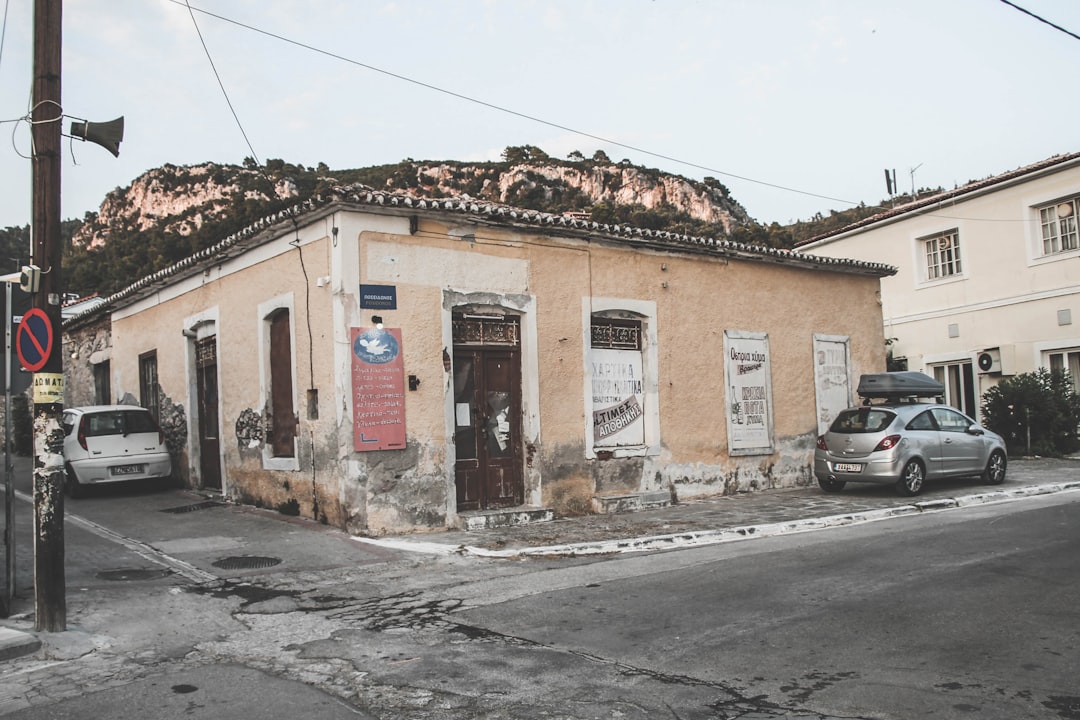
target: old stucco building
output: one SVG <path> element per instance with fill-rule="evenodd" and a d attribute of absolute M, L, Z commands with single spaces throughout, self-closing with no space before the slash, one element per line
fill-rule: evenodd
<path fill-rule="evenodd" d="M 455 200 L 424 201 L 365 190 L 313 201 L 224 240 L 216 246 L 132 285 L 66 325 L 70 337 L 101 332 L 100 318 L 109 317 L 111 339 L 97 341 L 97 362 L 107 361 L 111 398 L 155 408 L 172 440 L 185 483 L 241 501 L 315 517 L 363 535 L 436 529 L 508 513 L 516 522 L 531 514 L 586 512 L 661 497 L 688 497 L 812 483 L 813 440 L 832 413 L 849 403 L 858 374 L 885 369 L 878 281 L 894 269 L 878 263 L 823 258 Z"/>

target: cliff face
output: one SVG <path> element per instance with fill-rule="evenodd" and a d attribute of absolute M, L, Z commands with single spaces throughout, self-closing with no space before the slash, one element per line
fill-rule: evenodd
<path fill-rule="evenodd" d="M 117 188 L 106 197 L 95 217 L 91 215 L 73 237 L 74 246 L 89 249 L 100 248 L 113 237 L 144 233 L 184 238 L 204 232 L 222 237 L 298 198 L 331 186 L 359 182 L 382 189 L 423 197 L 467 197 L 553 213 L 576 212 L 604 222 L 627 222 L 625 211 L 628 207 L 653 213 L 647 221 L 654 225 L 681 221 L 694 223 L 713 235 L 728 235 L 736 228 L 754 223 L 721 183 L 709 178 L 702 182 L 624 163 L 574 162 L 497 163 L 417 162 L 411 160 L 390 166 L 334 172 L 322 165 L 316 170 L 270 160 L 266 167 L 208 164 L 180 167 L 169 165 L 147 171 L 126 188 Z"/>
<path fill-rule="evenodd" d="M 226 218 L 237 204 L 249 201 L 257 204 L 270 203 L 273 198 L 281 199 L 296 197 L 299 192 L 294 182 L 287 178 L 278 179 L 271 192 L 262 174 L 258 171 L 240 167 L 208 163 L 204 165 L 181 167 L 168 165 L 148 171 L 135 180 L 129 187 L 112 191 L 105 198 L 97 214 L 86 222 L 73 236 L 72 243 L 78 247 L 95 248 L 103 246 L 111 234 L 154 231 L 183 237 L 187 237 L 208 223 Z"/>

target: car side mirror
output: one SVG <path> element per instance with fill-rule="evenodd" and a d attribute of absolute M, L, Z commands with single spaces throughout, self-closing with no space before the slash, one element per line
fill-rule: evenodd
<path fill-rule="evenodd" d="M 980 436 L 985 433 L 984 429 L 980 426 L 976 424 L 973 424 L 967 428 L 967 433 L 976 436 Z"/>

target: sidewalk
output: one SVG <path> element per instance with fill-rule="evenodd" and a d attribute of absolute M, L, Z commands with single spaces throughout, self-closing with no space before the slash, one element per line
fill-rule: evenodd
<path fill-rule="evenodd" d="M 376 538 L 356 538 L 359 542 L 400 550 L 436 554 L 464 554 L 496 558 L 536 556 L 572 556 L 672 549 L 798 532 L 993 502 L 1002 502 L 1041 494 L 1080 490 L 1080 457 L 1061 459 L 1036 458 L 1011 460 L 1005 483 L 996 487 L 983 484 L 976 478 L 928 483 L 921 495 L 911 498 L 899 497 L 891 486 L 849 484 L 842 493 L 828 494 L 814 486 L 772 490 L 691 500 L 663 508 L 611 515 L 592 515 L 511 527 Z"/>

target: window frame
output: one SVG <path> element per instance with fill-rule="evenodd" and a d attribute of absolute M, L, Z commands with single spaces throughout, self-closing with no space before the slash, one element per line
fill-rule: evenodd
<path fill-rule="evenodd" d="M 296 317 L 293 294 L 289 293 L 261 303 L 257 309 L 259 341 L 259 392 L 260 402 L 257 411 L 264 422 L 264 428 L 268 427 L 269 413 L 272 413 L 273 374 L 271 370 L 272 336 L 273 321 L 286 311 L 289 317 L 289 363 L 291 378 L 291 407 L 299 428 L 299 415 L 297 389 L 297 366 Z M 300 470 L 300 449 L 299 434 L 293 434 L 293 455 L 275 455 L 273 439 L 264 432 L 261 447 L 263 469 L 295 472 Z"/>
<path fill-rule="evenodd" d="M 160 422 L 160 395 L 159 372 L 156 349 L 139 354 L 138 358 L 140 405 L 148 410 L 155 421 Z M 152 373 L 152 378 L 148 376 Z"/>
<path fill-rule="evenodd" d="M 924 279 L 924 283 L 938 283 L 958 279 L 964 277 L 963 262 L 959 228 L 953 228 L 918 238 L 919 245 L 921 252 Z"/>
<path fill-rule="evenodd" d="M 1039 257 L 1048 258 L 1057 257 L 1080 251 L 1080 226 L 1077 221 L 1077 216 L 1080 212 L 1080 194 L 1037 205 L 1034 208 L 1038 224 Z M 1063 220 L 1061 214 L 1061 207 L 1069 207 L 1069 212 Z"/>
<path fill-rule="evenodd" d="M 661 452 L 660 437 L 658 359 L 658 346 L 656 332 L 657 307 L 655 301 L 618 298 L 584 297 L 582 301 L 581 315 L 584 374 L 583 400 L 585 408 L 584 419 L 585 458 L 589 459 L 658 456 Z M 643 386 L 642 414 L 644 423 L 643 445 L 605 445 L 594 441 L 593 390 L 593 324 L 595 319 L 616 328 L 640 324 L 636 342 L 640 346 Z M 622 349 L 628 352 L 635 352 L 628 345 Z"/>

